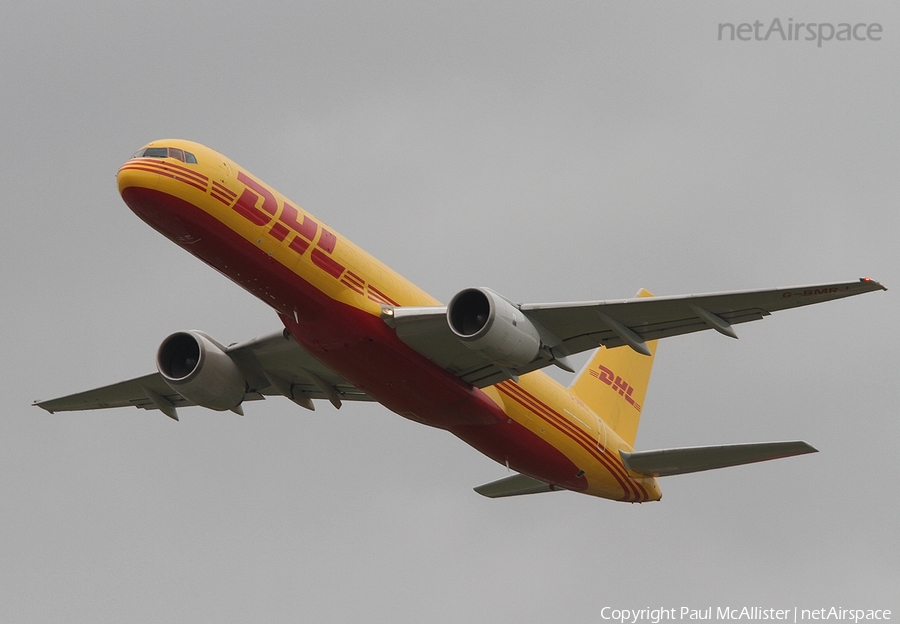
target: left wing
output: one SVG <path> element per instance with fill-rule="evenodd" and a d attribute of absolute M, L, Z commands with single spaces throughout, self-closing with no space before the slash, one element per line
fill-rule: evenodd
<path fill-rule="evenodd" d="M 326 399 L 339 408 L 342 401 L 372 401 L 370 397 L 320 363 L 284 332 L 280 331 L 228 347 L 224 350 L 236 363 L 248 382 L 243 401 L 262 400 L 265 396 L 282 395 L 309 409 L 314 409 L 311 399 Z M 144 409 L 158 409 L 178 421 L 176 408 L 195 405 L 170 387 L 158 372 L 141 377 L 60 398 L 33 403 L 49 412 L 84 410 L 132 406 Z"/>
<path fill-rule="evenodd" d="M 462 342 L 449 327 L 446 306 L 398 308 L 385 307 L 382 316 L 386 323 L 395 328 L 400 339 L 432 361 L 471 384 L 481 388 L 553 364 L 567 368 L 566 356 L 602 346 L 612 348 L 626 345 L 647 355 L 646 341 L 710 329 L 735 338 L 734 325 L 763 318 L 776 311 L 887 289 L 879 283 L 868 278 L 863 278 L 858 281 L 760 290 L 568 303 L 522 304 L 516 306 L 535 327 L 541 336 L 541 350 L 538 356 L 526 365 L 513 368 L 499 366 Z"/>

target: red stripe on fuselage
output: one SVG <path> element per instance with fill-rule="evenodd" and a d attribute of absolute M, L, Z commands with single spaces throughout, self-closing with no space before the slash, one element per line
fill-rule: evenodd
<path fill-rule="evenodd" d="M 496 385 L 496 388 L 519 403 L 534 414 L 563 433 L 581 446 L 615 478 L 624 492 L 623 500 L 645 501 L 649 499 L 649 495 L 643 485 L 631 479 L 623 465 L 604 448 L 600 447 L 599 442 L 564 416 L 515 383 L 507 381 Z"/>
<path fill-rule="evenodd" d="M 220 195 L 214 190 L 210 192 L 211 196 L 222 203 L 226 206 L 230 206 L 232 200 L 231 200 Z"/>
<path fill-rule="evenodd" d="M 627 480 L 623 480 L 610 466 L 606 459 L 605 452 L 599 452 L 597 441 L 570 421 L 544 405 L 530 394 L 512 382 L 504 382 L 496 385 L 499 390 L 516 401 L 542 420 L 555 428 L 578 444 L 608 469 L 619 484 L 625 494 L 626 499 L 631 498 L 634 493 L 627 485 Z"/>
<path fill-rule="evenodd" d="M 578 469 L 565 455 L 540 437 L 507 417 L 501 408 L 482 391 L 467 384 L 408 347 L 379 317 L 332 299 L 206 212 L 181 199 L 153 189 L 129 187 L 122 191 L 122 198 L 139 217 L 194 255 L 223 273 L 277 310 L 283 323 L 303 348 L 333 371 L 388 408 L 411 419 L 447 430 L 488 456 L 518 471 L 569 489 L 582 490 L 588 485 L 583 477 L 575 477 Z M 190 245 L 178 241 L 186 234 L 192 234 L 196 242 Z"/>
<path fill-rule="evenodd" d="M 322 251 L 316 247 L 311 253 L 311 259 L 313 263 L 331 275 L 336 278 L 340 277 L 345 268 Z"/>
<path fill-rule="evenodd" d="M 348 279 L 345 277 L 341 279 L 341 283 L 342 283 L 356 292 L 361 295 L 364 295 L 364 291 L 362 287 Z"/>
<path fill-rule="evenodd" d="M 216 191 L 224 197 L 229 198 L 232 200 L 237 197 L 237 193 L 233 191 L 227 187 L 218 182 L 214 180 L 212 183 L 212 189 Z"/>
<path fill-rule="evenodd" d="M 205 193 L 207 190 L 206 185 L 198 182 L 182 174 L 170 171 L 163 167 L 153 167 L 138 163 L 134 164 L 127 164 L 119 170 L 135 170 L 152 173 L 162 176 L 170 178 L 188 185 Z"/>
<path fill-rule="evenodd" d="M 200 173 L 168 161 L 161 161 L 150 159 L 138 159 L 126 162 L 121 169 L 135 169 L 153 172 L 182 181 L 191 181 L 191 185 L 206 191 L 209 178 Z"/>
<path fill-rule="evenodd" d="M 379 299 L 372 299 L 374 300 L 389 304 L 395 306 L 399 306 L 400 304 L 392 299 L 376 288 L 369 284 L 368 288 L 371 294 Z"/>
<path fill-rule="evenodd" d="M 357 286 L 361 287 L 361 288 L 365 286 L 365 281 L 350 270 L 347 270 L 343 277 L 347 280 L 354 282 Z"/>
<path fill-rule="evenodd" d="M 210 191 L 211 196 L 227 206 L 230 206 L 233 201 L 237 198 L 237 193 L 218 182 L 213 179 Z"/>

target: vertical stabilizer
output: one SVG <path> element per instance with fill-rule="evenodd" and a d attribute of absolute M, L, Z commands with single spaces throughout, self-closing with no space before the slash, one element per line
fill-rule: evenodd
<path fill-rule="evenodd" d="M 645 398 L 657 345 L 657 340 L 645 342 L 652 355 L 643 355 L 626 346 L 609 349 L 602 347 L 598 349 L 578 375 L 570 388 L 571 392 L 592 410 L 628 444 L 633 447 Z M 643 289 L 638 292 L 637 297 L 651 297 L 651 293 Z"/>

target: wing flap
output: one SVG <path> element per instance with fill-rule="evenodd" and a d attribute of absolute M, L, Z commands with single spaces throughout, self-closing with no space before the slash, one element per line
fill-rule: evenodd
<path fill-rule="evenodd" d="M 619 452 L 626 469 L 642 475 L 657 477 L 676 475 L 740 465 L 817 452 L 815 448 L 803 441 L 787 441 L 680 448 L 635 452 Z"/>

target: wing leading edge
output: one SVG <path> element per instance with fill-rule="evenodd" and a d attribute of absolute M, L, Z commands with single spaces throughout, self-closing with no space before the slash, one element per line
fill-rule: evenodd
<path fill-rule="evenodd" d="M 461 342 L 448 326 L 446 306 L 397 308 L 385 307 L 381 318 L 395 330 L 400 339 L 433 362 L 477 387 L 484 387 L 552 364 L 561 365 L 566 356 L 603 346 L 610 348 L 628 346 L 641 353 L 646 353 L 646 341 L 711 329 L 730 337 L 737 338 L 733 325 L 761 319 L 777 311 L 809 305 L 879 290 L 887 290 L 883 285 L 867 277 L 857 281 L 770 289 L 567 303 L 523 304 L 516 306 L 539 331 L 543 347 L 538 357 L 526 365 L 511 369 L 498 366 Z"/>

